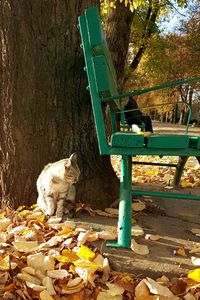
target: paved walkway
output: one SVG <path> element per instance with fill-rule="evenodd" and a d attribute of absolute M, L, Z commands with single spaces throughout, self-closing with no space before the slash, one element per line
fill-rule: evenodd
<path fill-rule="evenodd" d="M 162 199 L 155 199 L 153 206 L 151 203 L 151 208 L 138 213 L 134 216 L 137 220 L 137 224 L 143 228 L 145 234 L 159 235 L 160 239 L 156 241 L 146 240 L 144 236 L 135 237 L 136 243 L 144 244 L 148 246 L 150 253 L 144 256 L 136 254 L 131 250 L 115 248 L 107 248 L 105 242 L 99 242 L 94 245 L 100 249 L 103 254 L 108 256 L 111 266 L 117 271 L 129 272 L 141 277 L 151 276 L 153 279 L 163 275 L 171 276 L 185 274 L 191 269 L 195 268 L 191 261 L 191 256 L 200 256 L 196 254 L 190 254 L 189 251 L 199 246 L 200 248 L 200 237 L 195 235 L 190 231 L 194 228 L 200 229 L 200 203 L 197 201 Z M 76 221 L 76 223 L 88 225 L 94 228 L 101 228 L 105 230 L 115 230 L 117 226 L 117 219 L 97 216 L 95 217 L 88 216 L 88 214 L 82 214 Z M 177 249 L 184 247 L 187 256 L 180 256 L 173 254 Z M 200 194 L 200 188 L 198 188 L 199 192 Z"/>
<path fill-rule="evenodd" d="M 152 203 L 146 211 L 139 212 L 134 216 L 137 220 L 137 224 L 143 228 L 145 234 L 150 234 L 159 235 L 160 239 L 156 241 L 146 240 L 144 236 L 134 237 L 138 243 L 147 245 L 149 249 L 150 253 L 144 256 L 136 254 L 130 250 L 115 248 L 107 248 L 105 242 L 98 242 L 96 245 L 104 254 L 108 256 L 113 268 L 118 271 L 130 272 L 142 278 L 148 276 L 156 278 L 164 274 L 171 277 L 177 275 L 186 274 L 191 269 L 198 268 L 191 263 L 191 256 L 200 257 L 200 254 L 191 254 L 189 251 L 200 246 L 200 238 L 191 232 L 192 228 L 200 229 L 200 203 L 197 201 L 181 200 L 154 198 Z M 117 219 L 102 217 L 91 217 L 87 214 L 83 215 L 75 222 L 90 225 L 95 228 L 101 228 L 111 230 L 117 229 Z M 183 133 L 183 126 L 154 122 L 155 132 L 164 133 Z M 183 193 L 193 193 L 200 196 L 200 188 L 184 188 Z M 189 135 L 200 135 L 200 128 L 196 127 L 189 127 Z M 177 249 L 183 247 L 185 248 L 186 256 L 175 255 L 174 253 Z M 147 189 L 159 190 L 164 188 L 157 185 L 148 185 Z M 146 203 L 150 203 L 148 199 L 142 198 Z"/>

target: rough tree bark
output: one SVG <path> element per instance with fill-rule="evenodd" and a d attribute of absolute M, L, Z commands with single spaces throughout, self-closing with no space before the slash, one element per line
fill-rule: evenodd
<path fill-rule="evenodd" d="M 81 171 L 81 176 L 78 186 L 77 199 L 90 204 L 95 207 L 105 207 L 117 198 L 118 192 L 118 180 L 113 170 L 108 157 L 100 157 L 99 154 L 89 95 L 86 89 L 87 80 L 83 67 L 83 56 L 80 46 L 80 36 L 76 27 L 78 15 L 82 14 L 84 9 L 89 6 L 98 5 L 98 0 L 31 0 L 27 1 L 10 0 L 0 1 L 0 120 L 0 181 L 2 201 L 8 201 L 16 207 L 20 204 L 29 205 L 36 202 L 37 193 L 35 185 L 37 177 L 46 163 L 70 156 L 72 152 L 76 151 L 78 155 L 78 161 Z"/>
<path fill-rule="evenodd" d="M 116 67 L 117 76 L 118 82 L 120 89 L 123 89 L 124 78 L 125 70 L 125 66 L 127 58 L 128 49 L 130 38 L 132 20 L 133 22 L 134 12 L 129 11 L 129 7 L 125 7 L 124 2 L 117 1 L 115 9 L 110 8 L 108 15 L 106 17 L 106 36 L 109 48 L 111 52 L 115 67 Z"/>

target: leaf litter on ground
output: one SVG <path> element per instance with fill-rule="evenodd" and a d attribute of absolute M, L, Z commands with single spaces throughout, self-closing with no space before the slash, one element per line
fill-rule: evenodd
<path fill-rule="evenodd" d="M 106 240 L 117 235 L 107 231 L 95 231 L 91 228 L 86 226 L 64 223 L 50 223 L 48 219 L 41 213 L 35 205 L 30 208 L 22 207 L 15 211 L 9 208 L 0 211 L 0 299 L 28 300 L 30 299 L 53 300 L 73 300 L 98 299 L 96 300 L 111 299 L 127 299 L 144 300 L 159 299 L 163 300 L 172 299 L 199 299 L 200 293 L 200 269 L 196 269 L 189 272 L 188 276 L 183 277 L 170 280 L 164 276 L 155 280 L 148 278 L 140 280 L 135 276 L 125 273 L 113 271 L 110 267 L 108 258 L 103 256 L 90 242 L 102 239 Z M 148 253 L 148 249 L 138 244 L 133 239 L 132 247 L 137 249 L 138 252 Z M 140 227 L 135 226 L 134 231 L 143 233 Z"/>
<path fill-rule="evenodd" d="M 175 168 L 169 167 L 134 164 L 132 171 L 132 179 L 134 183 L 151 183 L 162 184 L 167 188 L 171 188 L 171 186 L 175 172 Z M 198 160 L 194 157 L 190 157 L 187 162 L 184 169 L 182 176 L 181 185 L 183 188 L 194 187 L 200 187 L 200 170 Z M 178 157 L 165 156 L 161 158 L 158 156 L 146 156 L 146 157 L 138 155 L 134 159 L 134 161 L 141 162 L 147 162 L 171 164 L 177 164 L 178 160 Z M 120 172 L 121 168 L 120 166 L 121 162 L 121 156 L 112 156 L 111 161 L 117 175 L 120 176 Z"/>

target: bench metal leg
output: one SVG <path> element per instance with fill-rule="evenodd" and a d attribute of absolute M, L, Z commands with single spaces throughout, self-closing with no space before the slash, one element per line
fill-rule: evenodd
<path fill-rule="evenodd" d="M 184 167 L 188 159 L 188 157 L 186 156 L 180 156 L 179 159 L 178 164 L 177 164 L 175 173 L 173 182 L 173 186 L 176 187 L 179 185 L 181 178 Z"/>
<path fill-rule="evenodd" d="M 113 242 L 111 241 L 107 243 L 107 246 L 118 247 L 130 248 L 131 244 L 131 223 L 132 201 L 132 191 L 131 193 L 132 185 L 132 156 L 122 156 L 121 167 L 120 189 L 119 206 L 118 230 L 118 240 L 117 242 Z"/>

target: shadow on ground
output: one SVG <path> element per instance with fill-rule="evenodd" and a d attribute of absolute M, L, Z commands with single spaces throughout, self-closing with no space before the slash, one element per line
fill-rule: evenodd
<path fill-rule="evenodd" d="M 149 254 L 144 256 L 136 254 L 132 251 L 127 249 L 107 247 L 105 242 L 96 242 L 94 245 L 99 248 L 101 252 L 108 257 L 113 269 L 117 271 L 128 272 L 142 278 L 148 276 L 155 278 L 164 275 L 171 277 L 186 274 L 190 269 L 198 268 L 192 264 L 191 259 L 192 255 L 198 256 L 195 254 L 190 254 L 189 251 L 199 246 L 200 248 L 200 238 L 190 231 L 194 228 L 200 228 L 199 205 L 199 201 L 166 199 L 154 199 L 152 203 L 148 198 L 143 198 L 144 202 L 151 203 L 151 208 L 141 212 L 133 214 L 134 218 L 137 220 L 137 224 L 143 228 L 145 234 L 159 235 L 160 239 L 156 241 L 146 240 L 144 235 L 135 238 L 136 242 L 147 245 L 149 249 Z M 75 222 L 78 224 L 84 224 L 96 229 L 115 230 L 117 226 L 117 219 L 98 216 L 92 217 L 87 214 L 81 214 Z M 177 249 L 183 247 L 184 247 L 187 256 L 180 256 L 173 254 Z M 195 194 L 200 194 L 200 188 L 195 188 Z M 184 192 L 190 193 L 192 189 L 184 189 Z"/>

